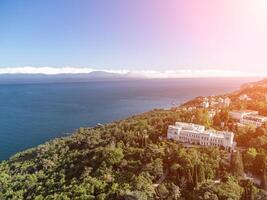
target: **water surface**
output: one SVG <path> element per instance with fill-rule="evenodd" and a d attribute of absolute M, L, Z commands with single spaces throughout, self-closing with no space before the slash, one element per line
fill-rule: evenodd
<path fill-rule="evenodd" d="M 248 81 L 248 79 L 216 79 L 190 79 L 168 80 L 145 80 L 95 81 L 79 83 L 74 83 L 10 84 L 0 84 L 0 160 L 5 159 L 17 152 L 37 145 L 51 139 L 73 131 L 77 128 L 83 126 L 92 126 L 98 123 L 104 123 L 127 117 L 134 114 L 144 112 L 156 108 L 168 108 L 174 103 L 179 104 L 200 95 L 207 95 L 220 94 L 233 91 L 239 88 L 240 85 Z"/>

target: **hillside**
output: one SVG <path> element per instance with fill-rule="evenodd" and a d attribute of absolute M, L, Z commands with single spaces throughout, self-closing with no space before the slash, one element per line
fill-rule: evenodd
<path fill-rule="evenodd" d="M 255 107 L 261 114 L 266 112 L 267 104 L 264 98 L 266 90 L 251 90 L 247 87 L 242 87 L 238 93 L 223 95 L 232 99 L 232 106 L 218 110 L 214 118 L 209 117 L 210 110 L 198 107 L 202 97 L 178 107 L 167 110 L 158 109 L 123 120 L 90 128 L 80 128 L 70 136 L 52 140 L 39 146 L 17 154 L 0 164 L 0 199 L 99 199 L 164 199 L 168 200 L 175 199 L 199 199 L 222 200 L 231 199 L 235 200 L 266 199 L 267 195 L 264 190 L 267 186 L 267 128 L 266 124 L 260 128 L 247 127 L 239 128 L 229 116 L 229 111 L 238 108 L 251 109 Z M 219 130 L 229 130 L 234 132 L 238 147 L 237 152 L 233 153 L 214 147 L 207 148 L 197 147 L 188 148 L 177 142 L 166 140 L 167 127 L 177 121 L 191 122 Z M 248 91 L 250 96 L 258 98 L 249 101 L 241 101 L 236 97 Z M 251 174 L 262 182 L 258 185 L 246 178 L 246 174 Z M 197 107 L 193 109 L 188 108 L 193 105 Z"/>

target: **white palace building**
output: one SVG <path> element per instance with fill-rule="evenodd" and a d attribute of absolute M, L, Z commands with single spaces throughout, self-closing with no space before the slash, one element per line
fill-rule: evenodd
<path fill-rule="evenodd" d="M 221 131 L 209 130 L 205 130 L 205 126 L 190 123 L 178 122 L 176 122 L 175 125 L 171 125 L 168 127 L 167 138 L 182 142 L 182 143 L 195 144 L 206 146 L 223 147 L 226 149 L 232 150 L 235 146 L 235 142 L 233 140 L 234 136 L 234 132 Z"/>

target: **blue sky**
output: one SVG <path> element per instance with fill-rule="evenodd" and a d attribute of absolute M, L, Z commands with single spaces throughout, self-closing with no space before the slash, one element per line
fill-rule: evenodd
<path fill-rule="evenodd" d="M 192 0 L 185 1 L 179 0 L 137 0 L 133 1 L 129 0 L 47 0 L 43 1 L 33 0 L 22 1 L 18 0 L 0 0 L 0 67 L 20 67 L 27 66 L 42 67 L 46 66 L 53 67 L 88 67 L 96 69 L 129 70 L 204 70 L 208 69 L 265 72 L 267 63 L 265 56 L 267 49 L 267 3 L 255 3 L 251 0 L 224 1 L 220 0 L 204 0 L 199 3 Z"/>
<path fill-rule="evenodd" d="M 153 13 L 144 13 L 148 7 L 140 9 L 144 4 L 138 2 L 134 4 L 128 3 L 131 1 L 90 1 L 82 0 L 75 4 L 74 1 L 61 1 L 57 0 L 35 1 L 14 1 L 1 1 L 0 13 L 0 22 L 2 29 L 0 36 L 1 47 L 0 54 L 1 66 L 22 66 L 26 65 L 35 66 L 89 66 L 97 68 L 112 68 L 116 69 L 121 68 L 160 68 L 170 57 L 166 55 L 168 50 L 163 47 L 163 34 L 160 30 L 161 26 L 154 24 Z"/>

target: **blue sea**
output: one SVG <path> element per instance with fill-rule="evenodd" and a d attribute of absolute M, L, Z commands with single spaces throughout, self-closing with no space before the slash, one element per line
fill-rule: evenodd
<path fill-rule="evenodd" d="M 0 160 L 6 159 L 17 152 L 37 145 L 54 138 L 62 136 L 73 131 L 82 126 L 93 126 L 99 123 L 105 123 L 124 118 L 134 114 L 141 113 L 156 108 L 169 108 L 174 103 L 178 105 L 197 96 L 221 94 L 237 90 L 241 84 L 250 81 L 250 79 L 233 78 L 223 79 L 208 78 L 208 79 L 148 80 L 132 80 L 94 81 L 78 83 L 44 83 L 10 84 L 7 82 L 4 84 L 0 84 Z"/>

